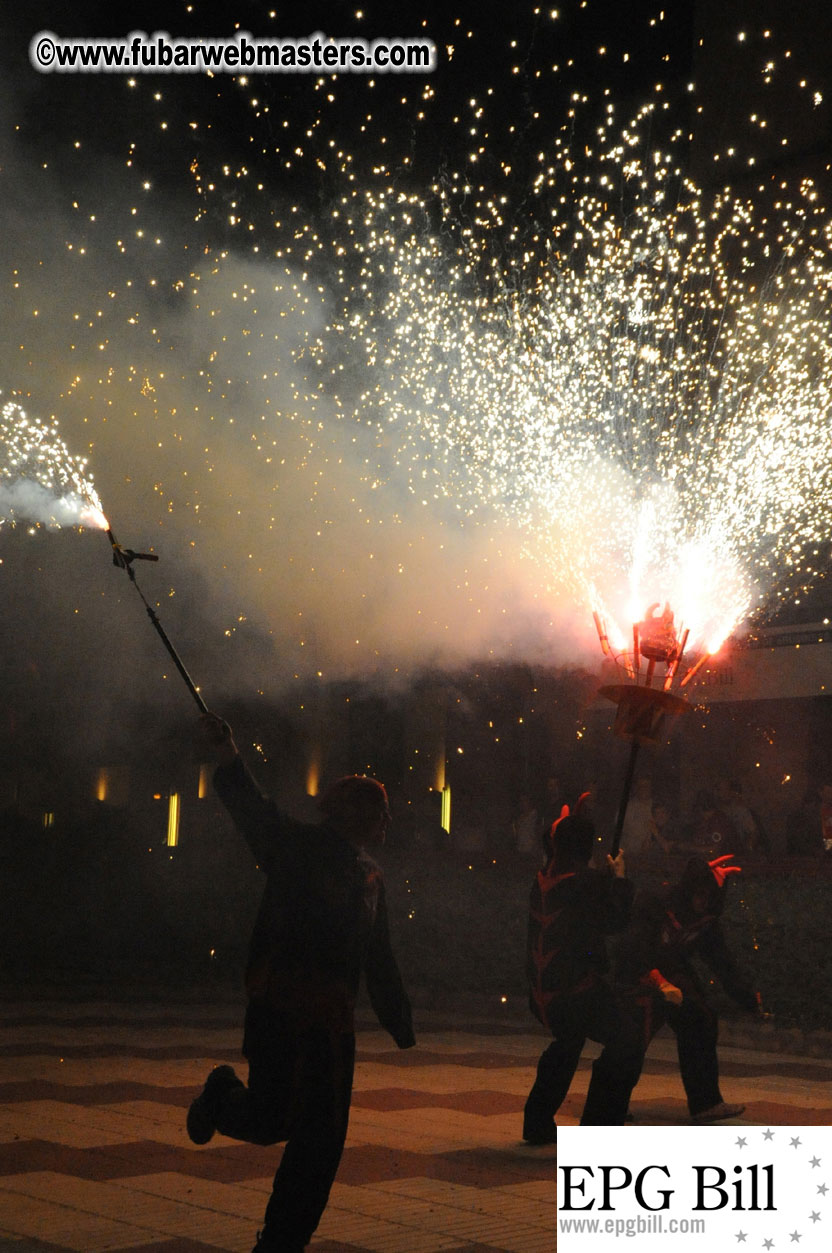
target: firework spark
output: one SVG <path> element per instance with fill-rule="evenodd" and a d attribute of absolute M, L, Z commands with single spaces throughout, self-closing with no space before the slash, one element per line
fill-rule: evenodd
<path fill-rule="evenodd" d="M 317 343 L 319 362 L 337 378 L 345 363 L 330 358 L 332 342 L 345 342 L 371 380 L 354 408 L 356 419 L 373 422 L 407 468 L 412 491 L 447 498 L 466 516 L 500 514 L 523 533 L 525 553 L 540 564 L 550 594 L 567 594 L 604 614 L 617 649 L 650 603 L 670 601 L 690 634 L 691 647 L 711 651 L 754 609 L 815 579 L 827 555 L 832 499 L 828 433 L 832 416 L 832 349 L 826 331 L 832 287 L 828 257 L 829 233 L 808 183 L 794 203 L 778 205 L 776 236 L 767 235 L 750 204 L 724 193 L 709 199 L 659 151 L 643 155 L 638 129 L 648 110 L 579 170 L 567 147 L 557 148 L 546 181 L 550 189 L 573 188 L 566 207 L 555 214 L 544 256 L 538 248 L 506 267 L 495 260 L 488 240 L 499 211 L 463 230 L 451 199 L 442 202 L 444 232 L 430 229 L 433 206 L 404 195 L 367 199 L 360 279 L 345 292 L 343 314 Z"/>
<path fill-rule="evenodd" d="M 71 454 L 60 435 L 56 424 L 29 417 L 21 407 L 13 402 L 7 402 L 0 411 L 0 522 L 28 522 L 52 528 L 82 526 L 106 530 L 108 525 L 99 499 L 87 470 L 87 460 Z"/>
<path fill-rule="evenodd" d="M 434 76 L 402 86 L 369 78 L 252 84 L 245 76 L 189 85 L 112 77 L 113 117 L 126 116 L 121 170 L 112 169 L 105 199 L 95 158 L 98 109 L 87 134 L 64 136 L 60 179 L 44 162 L 6 185 L 11 198 L 33 185 L 18 207 L 19 240 L 5 236 L 8 309 L 16 331 L 1 348 L 1 375 L 61 414 L 62 426 L 95 452 L 96 477 L 138 517 L 215 577 L 223 554 L 224 638 L 241 638 L 247 618 L 272 632 L 288 668 L 300 673 L 312 653 L 350 669 L 437 659 L 501 651 L 540 655 L 579 608 L 588 653 L 593 647 L 590 607 L 602 614 L 616 651 L 651 604 L 670 602 L 694 649 L 712 648 L 750 613 L 800 597 L 829 561 L 829 237 L 812 187 L 748 193 L 704 193 L 685 177 L 684 136 L 659 141 L 662 91 L 627 125 L 591 66 L 591 102 L 571 97 L 571 61 L 543 56 L 545 25 L 558 46 L 558 10 L 535 18 L 530 39 L 488 27 L 500 83 L 482 81 L 476 30 L 449 18 L 453 39 L 425 26 L 447 57 Z M 787 141 L 755 105 L 753 143 Z M 753 168 L 754 156 L 719 152 L 719 170 Z M 28 223 L 46 204 L 54 215 L 32 244 Z"/>

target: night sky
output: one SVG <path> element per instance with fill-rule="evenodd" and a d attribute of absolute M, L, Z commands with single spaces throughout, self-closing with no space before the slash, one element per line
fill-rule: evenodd
<path fill-rule="evenodd" d="M 560 133 L 587 145 L 607 100 L 625 117 L 661 85 L 670 109 L 655 121 L 657 143 L 675 127 L 695 130 L 692 165 L 712 171 L 712 149 L 721 145 L 729 168 L 726 116 L 745 118 L 742 76 L 759 92 L 763 15 L 758 13 L 740 52 L 724 30 L 732 6 L 722 6 L 707 64 L 700 43 L 709 5 L 588 2 L 582 5 L 279 4 L 274 19 L 261 4 L 121 5 L 36 3 L 2 18 L 0 169 L 3 199 L 1 391 L 36 416 L 55 416 L 72 451 L 84 456 L 118 538 L 132 547 L 157 549 L 162 562 L 137 572 L 190 665 L 215 694 L 276 695 L 300 678 L 408 674 L 492 655 L 568 662 L 585 660 L 591 645 L 583 612 L 549 590 L 502 523 L 462 524 L 446 502 L 423 508 L 380 450 L 381 473 L 368 475 L 368 432 L 345 422 L 315 387 L 304 345 L 323 326 L 333 306 L 333 253 L 307 241 L 330 226 L 332 208 L 354 185 L 422 197 L 439 231 L 434 189 L 471 184 L 458 209 L 474 219 L 489 196 L 507 195 L 504 222 L 489 236 L 495 257 L 511 259 L 513 249 L 540 247 L 541 201 L 531 190 L 541 151 Z M 57 711 L 70 728 L 134 698 L 175 708 L 158 643 L 99 534 L 4 526 L 0 532 L 4 601 L 2 679 L 9 698 L 37 722 Z M 27 51 L 32 34 L 123 36 L 135 30 L 193 36 L 230 35 L 239 28 L 255 35 L 429 35 L 440 49 L 434 75 L 240 76 L 42 75 L 30 68 Z M 778 94 L 769 132 L 792 127 L 813 166 L 822 164 L 824 121 L 809 100 L 818 82 Z M 761 162 L 770 181 L 786 159 L 772 148 Z M 711 94 L 693 99 L 687 84 L 701 74 Z M 807 31 L 826 19 L 809 9 L 802 16 Z M 575 93 L 589 101 L 571 118 Z"/>

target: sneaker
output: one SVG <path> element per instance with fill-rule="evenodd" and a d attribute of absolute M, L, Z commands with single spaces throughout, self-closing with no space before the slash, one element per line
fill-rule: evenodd
<path fill-rule="evenodd" d="M 536 1146 L 555 1144 L 557 1143 L 557 1126 L 553 1123 L 549 1126 L 537 1127 L 529 1126 L 524 1124 L 522 1137 L 525 1143 Z"/>
<path fill-rule="evenodd" d="M 186 1120 L 187 1133 L 191 1141 L 200 1146 L 209 1142 L 216 1130 L 216 1117 L 217 1103 L 223 1092 L 232 1087 L 244 1085 L 230 1065 L 220 1065 L 211 1071 L 200 1094 L 190 1105 Z"/>
<path fill-rule="evenodd" d="M 739 1104 L 729 1104 L 723 1101 L 691 1117 L 693 1122 L 700 1123 L 717 1121 L 741 1116 L 745 1109 L 745 1105 Z"/>

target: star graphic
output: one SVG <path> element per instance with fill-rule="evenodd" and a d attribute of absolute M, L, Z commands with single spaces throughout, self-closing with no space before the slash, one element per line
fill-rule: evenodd
<path fill-rule="evenodd" d="M 815 1211 L 810 1214 L 810 1218 L 812 1222 L 820 1221 L 820 1213 Z"/>
<path fill-rule="evenodd" d="M 766 1239 L 763 1243 L 763 1247 L 769 1250 L 774 1247 L 774 1243 L 772 1239 Z"/>
<path fill-rule="evenodd" d="M 814 1158 L 810 1159 L 812 1167 L 818 1167 L 821 1163 L 821 1159 L 816 1157 L 812 1157 Z"/>
<path fill-rule="evenodd" d="M 823 1184 L 818 1186 L 818 1193 L 825 1196 L 828 1190 L 828 1185 Z"/>
<path fill-rule="evenodd" d="M 790 1238 L 792 1242 L 798 1242 L 802 1238 L 800 1234 L 796 1231 L 790 1234 Z"/>
<path fill-rule="evenodd" d="M 742 1148 L 746 1146 L 747 1141 L 745 1137 L 738 1137 L 736 1141 L 737 1147 Z"/>
<path fill-rule="evenodd" d="M 736 1237 L 737 1241 L 741 1243 L 746 1241 L 747 1233 L 741 1232 L 736 1233 Z"/>
<path fill-rule="evenodd" d="M 772 1140 L 774 1137 L 774 1133 L 769 1129 L 764 1132 L 763 1136 L 764 1140 Z"/>
<path fill-rule="evenodd" d="M 790 1141 L 791 1145 L 796 1148 L 800 1146 L 801 1142 L 800 1137 L 793 1137 Z"/>

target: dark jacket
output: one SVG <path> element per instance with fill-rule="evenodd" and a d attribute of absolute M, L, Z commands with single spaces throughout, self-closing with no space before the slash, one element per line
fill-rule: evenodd
<path fill-rule="evenodd" d="M 531 892 L 529 916 L 527 969 L 532 1013 L 546 1026 L 553 1030 L 552 1016 L 564 999 L 575 996 L 597 984 L 609 967 L 605 936 L 621 930 L 627 925 L 633 893 L 632 884 L 627 880 L 586 868 L 576 872 L 558 873 L 553 860 L 536 877 Z"/>
<path fill-rule="evenodd" d="M 728 995 L 746 1010 L 753 1011 L 757 1004 L 755 992 L 739 969 L 726 943 L 720 921 L 724 889 L 714 889 L 705 913 L 698 914 L 693 911 L 686 894 L 677 889 L 663 896 L 651 894 L 640 895 L 634 908 L 632 922 L 618 946 L 616 969 L 617 980 L 625 989 L 634 990 L 649 981 L 650 972 L 657 970 L 665 980 L 681 988 L 683 993 L 695 991 L 704 996 L 701 982 L 692 963 L 694 958 L 700 959 L 719 980 Z"/>
<path fill-rule="evenodd" d="M 251 941 L 245 984 L 251 999 L 279 1007 L 300 1028 L 320 1026 L 339 1031 L 354 1031 L 354 1006 L 363 969 L 372 1006 L 383 1026 L 403 1049 L 414 1043 L 410 1006 L 390 944 L 383 875 L 376 863 L 327 824 L 308 824 L 292 819 L 262 794 L 239 757 L 231 765 L 218 767 L 214 776 L 215 789 L 266 876 L 266 884 Z"/>

